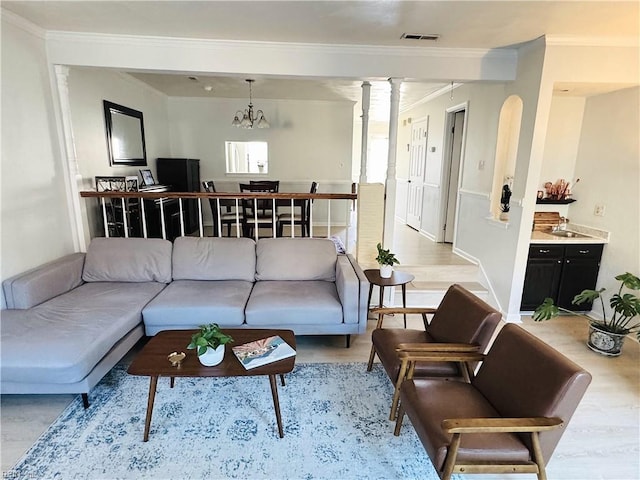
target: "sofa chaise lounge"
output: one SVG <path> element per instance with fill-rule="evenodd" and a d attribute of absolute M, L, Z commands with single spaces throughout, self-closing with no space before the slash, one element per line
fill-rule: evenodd
<path fill-rule="evenodd" d="M 3 289 L 8 309 L 2 310 L 1 331 L 1 393 L 81 393 L 87 407 L 89 390 L 145 335 L 154 335 L 160 330 L 196 328 L 200 324 L 214 322 L 228 328 L 286 328 L 299 335 L 332 334 L 348 335 L 362 333 L 366 330 L 368 281 L 351 255 L 338 255 L 331 239 L 278 239 L 216 238 L 180 237 L 173 242 L 157 239 L 123 238 L 95 238 L 85 253 L 73 254 L 3 281 Z"/>

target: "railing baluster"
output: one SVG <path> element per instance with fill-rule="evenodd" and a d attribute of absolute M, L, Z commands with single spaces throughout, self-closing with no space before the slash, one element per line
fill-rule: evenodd
<path fill-rule="evenodd" d="M 235 200 L 236 225 L 236 234 L 237 238 L 240 238 L 240 225 L 239 206 L 239 200 L 237 197 Z"/>
<path fill-rule="evenodd" d="M 328 199 L 327 220 L 327 238 L 330 238 L 331 226 L 331 199 Z"/>
<path fill-rule="evenodd" d="M 216 199 L 217 211 L 217 223 L 218 237 L 222 237 L 222 231 L 221 212 L 220 199 L 218 198 Z"/>
<path fill-rule="evenodd" d="M 294 238 L 294 200 L 292 197 L 291 201 L 290 206 L 291 204 L 291 216 L 290 220 L 291 230 L 291 237 Z"/>
<path fill-rule="evenodd" d="M 179 206 L 179 210 L 180 226 L 181 236 L 185 236 L 184 221 L 183 203 L 182 198 L 179 198 L 178 201 Z"/>
<path fill-rule="evenodd" d="M 309 237 L 312 238 L 313 238 L 313 203 L 310 199 L 309 207 L 310 211 L 309 231 Z"/>
<path fill-rule="evenodd" d="M 160 204 L 160 208 L 161 224 L 162 238 L 166 240 L 166 229 L 164 211 L 164 207 L 163 198 L 159 198 Z"/>
<path fill-rule="evenodd" d="M 199 229 L 200 237 L 201 239 L 204 235 L 203 222 L 202 205 L 202 200 L 199 196 L 198 200 L 198 204 L 199 224 Z"/>
<path fill-rule="evenodd" d="M 105 238 L 109 238 L 109 234 L 108 221 L 107 217 L 105 199 L 104 197 L 100 197 L 101 199 L 102 208 L 103 214 L 103 218 L 105 234 Z M 111 199 L 110 202 L 111 204 Z"/>
<path fill-rule="evenodd" d="M 276 199 L 272 197 L 272 235 L 274 239 L 276 236 Z"/>
<path fill-rule="evenodd" d="M 257 198 L 254 198 L 254 234 L 256 242 L 258 241 L 259 237 L 258 233 L 259 227 L 258 229 L 257 210 Z"/>
<path fill-rule="evenodd" d="M 121 196 L 121 202 L 123 221 L 124 234 L 125 238 L 128 238 L 129 236 L 128 228 L 127 213 L 125 198 Z"/>
<path fill-rule="evenodd" d="M 142 224 L 143 232 L 143 237 L 146 238 L 148 236 L 146 219 L 145 204 L 144 198 L 140 198 L 139 200 L 141 207 Z"/>

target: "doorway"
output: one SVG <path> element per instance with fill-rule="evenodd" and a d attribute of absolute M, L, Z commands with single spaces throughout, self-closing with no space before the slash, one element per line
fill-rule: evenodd
<path fill-rule="evenodd" d="M 426 152 L 428 129 L 428 119 L 413 122 L 411 136 L 407 199 L 407 225 L 416 230 L 420 231 L 423 203 L 423 188 L 426 160 Z"/>
<path fill-rule="evenodd" d="M 455 107 L 447 111 L 447 133 L 445 158 L 442 181 L 443 189 L 442 194 L 441 235 L 439 235 L 439 241 L 447 243 L 454 243 L 458 202 L 458 193 L 460 186 L 462 157 L 463 151 L 465 127 L 466 105 L 459 107 Z"/>

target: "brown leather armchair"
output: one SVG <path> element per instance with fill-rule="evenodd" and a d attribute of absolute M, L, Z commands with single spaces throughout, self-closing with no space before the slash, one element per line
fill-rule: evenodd
<path fill-rule="evenodd" d="M 453 473 L 535 473 L 539 479 L 546 479 L 545 468 L 565 428 L 583 396 L 591 380 L 590 374 L 546 344 L 515 324 L 507 324 L 500 331 L 474 378 L 468 383 L 422 378 L 406 379 L 400 387 L 400 405 L 394 434 L 399 435 L 404 415 L 407 414 L 441 479 L 449 479 Z M 450 360 L 455 361 L 458 354 L 452 352 Z"/>
<path fill-rule="evenodd" d="M 376 308 L 371 310 L 379 315 L 378 324 L 372 334 L 372 347 L 367 370 L 371 371 L 374 359 L 377 354 L 390 379 L 396 385 L 390 413 L 390 420 L 395 419 L 400 385 L 409 372 L 409 357 L 402 355 L 412 351 L 415 360 L 422 354 L 433 354 L 437 352 L 484 353 L 501 319 L 501 313 L 460 285 L 455 284 L 450 286 L 437 309 L 429 308 Z M 436 377 L 469 381 L 477 364 L 478 356 L 472 355 L 463 360 L 449 361 L 420 361 L 412 363 L 412 377 Z M 393 313 L 422 314 L 425 330 L 417 330 L 398 328 L 383 328 L 384 315 Z M 434 314 L 431 322 L 426 321 L 429 314 Z"/>

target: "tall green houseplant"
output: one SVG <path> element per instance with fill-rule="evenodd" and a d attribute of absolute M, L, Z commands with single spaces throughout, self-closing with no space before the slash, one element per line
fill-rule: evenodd
<path fill-rule="evenodd" d="M 591 349 L 610 356 L 616 356 L 620 354 L 623 340 L 625 336 L 634 332 L 640 341 L 640 322 L 637 318 L 640 314 L 640 298 L 636 293 L 640 288 L 640 279 L 631 273 L 627 272 L 614 277 L 620 284 L 618 291 L 611 296 L 608 302 L 612 312 L 607 309 L 603 295 L 606 289 L 602 288 L 598 290 L 585 290 L 574 297 L 572 304 L 578 305 L 599 300 L 602 307 L 603 319 L 595 319 L 584 314 L 556 306 L 552 298 L 546 298 L 544 302 L 536 308 L 532 318 L 536 321 L 544 321 L 555 317 L 564 312 L 569 314 L 583 317 L 588 319 L 591 327 L 588 344 Z"/>

